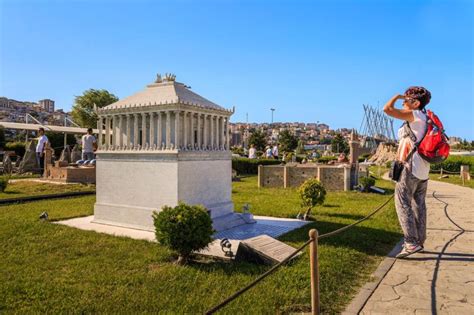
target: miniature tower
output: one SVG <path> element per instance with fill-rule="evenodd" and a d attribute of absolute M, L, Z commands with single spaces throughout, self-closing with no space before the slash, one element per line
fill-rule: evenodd
<path fill-rule="evenodd" d="M 175 81 L 175 75 L 166 74 L 163 78 L 158 74 L 156 81 L 137 93 L 98 110 L 99 148 L 97 154 L 97 198 L 94 210 L 94 222 L 147 230 L 154 230 L 152 215 L 153 211 L 159 211 L 164 205 L 175 206 L 181 201 L 190 204 L 200 204 L 208 209 L 216 230 L 220 230 L 244 223 L 238 214 L 233 212 L 233 204 L 231 200 L 231 153 L 229 147 L 229 119 L 233 112 L 215 104 L 190 90 L 186 85 Z"/>

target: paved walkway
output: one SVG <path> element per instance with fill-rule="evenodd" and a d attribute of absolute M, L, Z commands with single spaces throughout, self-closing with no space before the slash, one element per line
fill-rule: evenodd
<path fill-rule="evenodd" d="M 360 314 L 474 314 L 474 189 L 433 181 L 429 181 L 427 198 L 428 214 L 428 234 L 424 252 L 415 254 L 406 259 L 398 259 L 376 289 L 365 305 Z"/>

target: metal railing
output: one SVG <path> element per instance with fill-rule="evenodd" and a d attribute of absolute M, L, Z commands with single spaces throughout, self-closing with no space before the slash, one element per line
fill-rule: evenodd
<path fill-rule="evenodd" d="M 310 260 L 311 282 L 311 298 L 312 314 L 319 314 L 320 309 L 319 292 L 319 274 L 318 251 L 318 240 L 336 235 L 366 220 L 373 216 L 383 208 L 393 199 L 394 195 L 392 194 L 387 200 L 366 216 L 351 224 L 330 232 L 320 235 L 316 229 L 311 229 L 309 232 L 309 240 L 307 241 L 282 261 L 274 266 L 264 273 L 259 276 L 253 281 L 230 296 L 217 305 L 208 310 L 205 314 L 212 314 L 221 309 L 229 303 L 237 298 L 250 289 L 257 285 L 261 281 L 273 273 L 290 260 L 309 245 L 310 245 Z"/>

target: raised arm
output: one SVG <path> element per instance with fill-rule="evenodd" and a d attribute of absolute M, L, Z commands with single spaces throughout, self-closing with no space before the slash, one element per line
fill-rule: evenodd
<path fill-rule="evenodd" d="M 398 109 L 394 107 L 394 106 L 397 100 L 405 100 L 405 96 L 397 94 L 397 95 L 393 96 L 385 105 L 383 111 L 388 115 L 395 118 L 410 122 L 414 122 L 414 118 L 413 113 L 411 109 L 404 109 L 406 108 Z"/>

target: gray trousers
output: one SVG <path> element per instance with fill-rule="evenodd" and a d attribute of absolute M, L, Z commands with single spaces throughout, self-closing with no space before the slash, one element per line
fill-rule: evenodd
<path fill-rule="evenodd" d="M 421 180 L 416 177 L 405 167 L 402 172 L 399 182 L 397 182 L 395 189 L 395 205 L 399 221 L 404 234 L 405 243 L 423 245 L 426 238 L 426 222 L 427 212 L 425 200 L 427 189 L 428 180 Z"/>

